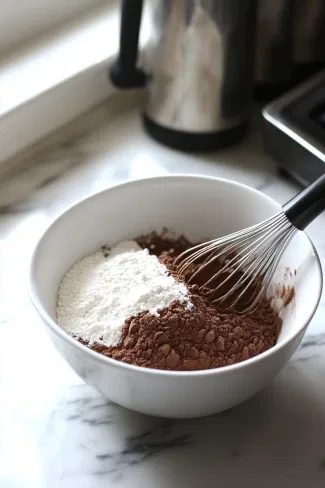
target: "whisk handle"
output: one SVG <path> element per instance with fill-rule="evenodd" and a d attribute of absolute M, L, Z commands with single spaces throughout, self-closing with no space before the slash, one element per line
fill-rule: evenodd
<path fill-rule="evenodd" d="M 325 173 L 323 175 L 284 205 L 282 208 L 288 219 L 298 230 L 304 230 L 321 212 L 325 210 Z"/>

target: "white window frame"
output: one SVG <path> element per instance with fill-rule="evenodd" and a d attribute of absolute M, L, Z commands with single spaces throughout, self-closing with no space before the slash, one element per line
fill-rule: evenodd
<path fill-rule="evenodd" d="M 109 3 L 111 0 L 9 0 L 1 0 L 0 17 L 0 56 L 22 44 L 28 42 L 38 36 L 47 32 L 72 19 L 78 15 L 82 14 L 95 7 L 101 4 Z"/>
<path fill-rule="evenodd" d="M 0 57 L 0 178 L 13 168 L 25 163 L 27 153 L 29 158 L 54 140 L 60 139 L 67 130 L 77 130 L 74 121 L 97 106 L 105 104 L 108 99 L 116 94 L 116 90 L 109 81 L 108 68 L 118 54 L 121 0 L 85 0 L 94 3 L 94 7 L 69 21 L 65 21 L 52 30 L 48 29 L 39 35 L 32 33 L 33 41 L 25 42 Z M 140 46 L 140 55 L 149 38 L 152 25 L 150 12 L 156 0 L 145 0 L 141 25 Z M 16 2 L 58 2 L 74 3 L 81 0 L 14 0 Z M 1 6 L 3 1 L 8 2 L 13 0 L 0 0 Z"/>

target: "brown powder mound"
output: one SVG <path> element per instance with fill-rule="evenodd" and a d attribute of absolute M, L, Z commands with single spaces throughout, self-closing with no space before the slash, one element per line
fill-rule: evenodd
<path fill-rule="evenodd" d="M 195 285 L 190 288 L 192 304 L 196 307 L 191 311 L 186 309 L 183 303 L 176 302 L 160 311 L 160 318 L 146 313 L 141 313 L 127 320 L 123 330 L 122 343 L 117 347 L 108 347 L 96 344 L 92 349 L 114 359 L 140 366 L 152 368 L 180 371 L 202 370 L 230 365 L 248 359 L 265 351 L 276 343 L 277 333 L 274 324 L 238 315 L 221 313 L 203 297 L 198 294 L 199 287 Z"/>
<path fill-rule="evenodd" d="M 155 255 L 159 257 L 167 255 L 167 256 L 176 257 L 186 250 L 193 246 L 186 237 L 182 235 L 176 238 L 171 237 L 168 229 L 164 229 L 160 234 L 154 231 L 146 235 L 139 236 L 136 240 L 139 246 L 150 251 L 150 253 Z"/>
<path fill-rule="evenodd" d="M 275 345 L 282 323 L 266 299 L 262 300 L 257 310 L 248 316 L 231 313 L 224 313 L 208 300 L 212 298 L 207 289 L 201 290 L 197 283 L 188 287 L 191 295 L 191 300 L 194 306 L 193 310 L 186 309 L 184 304 L 176 301 L 168 307 L 159 311 L 159 317 L 144 312 L 128 319 L 123 329 L 121 344 L 116 347 L 108 347 L 99 344 L 92 346 L 93 350 L 120 361 L 144 367 L 180 371 L 201 370 L 225 366 L 240 362 L 260 354 Z M 139 237 L 137 241 L 141 247 L 149 249 L 151 253 L 157 255 L 173 275 L 176 275 L 175 258 L 182 252 L 193 245 L 183 237 L 173 239 L 165 232 L 158 234 L 154 232 L 148 235 Z M 186 282 L 193 271 L 193 267 L 182 279 Z"/>

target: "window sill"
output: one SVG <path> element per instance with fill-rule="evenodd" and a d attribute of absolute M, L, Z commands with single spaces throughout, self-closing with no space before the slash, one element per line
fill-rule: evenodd
<path fill-rule="evenodd" d="M 111 96 L 115 90 L 108 80 L 107 70 L 110 61 L 117 55 L 119 31 L 119 2 L 114 0 L 104 8 L 98 9 L 91 14 L 67 25 L 63 28 L 36 41 L 22 50 L 0 60 L 0 162 L 1 166 L 28 148 L 105 100 Z M 142 25 L 140 46 L 146 41 L 149 32 L 148 17 L 145 14 Z"/>

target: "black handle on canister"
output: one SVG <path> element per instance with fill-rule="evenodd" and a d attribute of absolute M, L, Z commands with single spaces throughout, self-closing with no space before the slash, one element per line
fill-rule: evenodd
<path fill-rule="evenodd" d="M 145 85 L 146 78 L 143 70 L 137 68 L 137 62 L 139 35 L 140 29 L 143 0 L 123 0 L 122 4 L 119 55 L 117 59 L 111 67 L 109 71 L 109 75 L 112 82 L 115 86 L 122 89 L 133 88 L 139 88 Z"/>

